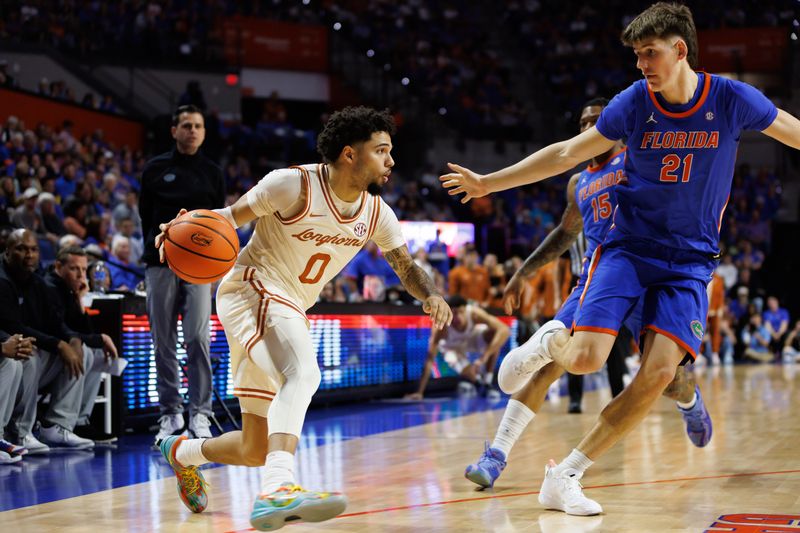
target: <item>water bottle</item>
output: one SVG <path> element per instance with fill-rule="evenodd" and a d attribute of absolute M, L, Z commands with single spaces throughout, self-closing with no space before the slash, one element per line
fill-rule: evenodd
<path fill-rule="evenodd" d="M 90 282 L 92 291 L 98 293 L 106 293 L 108 286 L 108 275 L 106 264 L 102 261 L 96 261 L 92 266 L 91 271 Z"/>

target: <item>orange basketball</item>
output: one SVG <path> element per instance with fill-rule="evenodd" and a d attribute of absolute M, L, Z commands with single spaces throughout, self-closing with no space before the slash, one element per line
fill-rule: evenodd
<path fill-rule="evenodd" d="M 168 229 L 164 244 L 166 261 L 174 273 L 187 282 L 199 284 L 211 283 L 223 277 L 234 266 L 239 250 L 239 238 L 233 226 L 222 216 L 210 210 L 200 209 L 188 212 L 177 219 Z"/>

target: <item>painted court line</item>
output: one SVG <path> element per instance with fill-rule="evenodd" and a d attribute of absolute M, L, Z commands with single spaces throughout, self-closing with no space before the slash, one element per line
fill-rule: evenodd
<path fill-rule="evenodd" d="M 658 484 L 715 479 L 724 479 L 742 477 L 750 477 L 772 475 L 797 474 L 800 470 L 786 470 L 784 471 L 754 472 L 727 474 L 709 476 L 689 477 L 637 482 L 620 483 L 582 487 L 585 489 L 583 490 Z M 339 515 L 336 519 L 389 512 L 468 502 L 525 496 L 538 494 L 539 490 L 531 491 L 459 499 L 409 505 L 377 509 Z M 235 530 L 226 533 L 241 533 L 255 531 L 252 527 L 247 529 Z"/>

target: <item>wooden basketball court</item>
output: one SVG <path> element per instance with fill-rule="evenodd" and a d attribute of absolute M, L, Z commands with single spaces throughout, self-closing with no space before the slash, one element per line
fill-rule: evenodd
<path fill-rule="evenodd" d="M 583 482 L 588 495 L 602 503 L 606 514 L 595 517 L 574 517 L 542 509 L 536 499 L 546 461 L 551 457 L 559 460 L 571 450 L 609 399 L 607 390 L 585 394 L 582 415 L 566 415 L 566 399 L 546 405 L 512 452 L 510 462 L 494 490 L 480 492 L 462 476 L 464 467 L 482 453 L 484 440 L 492 438 L 503 409 L 459 416 L 437 416 L 435 410 L 426 424 L 349 440 L 333 434 L 304 436 L 320 442 L 298 454 L 298 478 L 309 488 L 342 489 L 351 500 L 344 515 L 327 523 L 288 525 L 286 531 L 379 532 L 517 531 L 554 533 L 599 531 L 608 532 L 800 531 L 800 370 L 795 365 L 726 367 L 706 370 L 699 378 L 706 402 L 714 420 L 714 436 L 708 448 L 696 449 L 685 436 L 683 422 L 672 403 L 663 399 L 640 427 L 589 470 Z M 178 501 L 174 478 L 165 478 L 0 513 L 4 532 L 153 531 L 210 532 L 247 531 L 252 499 L 259 486 L 258 470 L 242 467 L 217 467 L 204 472 L 211 485 L 209 509 L 194 516 Z M 773 515 L 771 529 L 755 528 L 753 521 L 764 519 L 754 515 Z M 420 406 L 410 402 L 406 407 L 411 417 Z M 161 457 L 153 453 L 149 460 L 157 468 Z M 4 482 L 3 491 L 15 488 Z M 730 520 L 750 523 L 734 525 Z"/>

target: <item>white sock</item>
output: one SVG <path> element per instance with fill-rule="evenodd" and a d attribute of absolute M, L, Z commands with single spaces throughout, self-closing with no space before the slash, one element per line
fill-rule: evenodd
<path fill-rule="evenodd" d="M 567 458 L 566 458 L 553 469 L 553 473 L 557 475 L 563 474 L 566 469 L 572 469 L 582 474 L 594 463 L 581 452 L 574 448 Z"/>
<path fill-rule="evenodd" d="M 484 384 L 488 386 L 491 386 L 493 381 L 493 376 L 494 376 L 493 372 L 486 372 L 484 376 Z"/>
<path fill-rule="evenodd" d="M 180 443 L 176 451 L 176 460 L 183 466 L 199 466 L 211 462 L 202 454 L 202 444 L 206 439 L 202 438 L 185 440 Z"/>
<path fill-rule="evenodd" d="M 683 403 L 679 401 L 676 402 L 679 408 L 683 409 L 684 410 L 689 410 L 694 407 L 697 401 L 697 395 L 696 391 L 695 391 L 692 398 L 689 402 L 685 403 Z"/>
<path fill-rule="evenodd" d="M 274 451 L 268 453 L 266 460 L 266 465 L 263 471 L 262 476 L 261 494 L 268 494 L 274 492 L 283 484 L 287 483 L 296 484 L 294 473 L 294 455 L 286 451 Z"/>
<path fill-rule="evenodd" d="M 491 447 L 501 450 L 507 457 L 513 446 L 529 423 L 534 419 L 535 413 L 523 403 L 513 399 L 509 401 Z"/>

